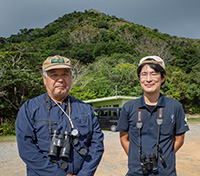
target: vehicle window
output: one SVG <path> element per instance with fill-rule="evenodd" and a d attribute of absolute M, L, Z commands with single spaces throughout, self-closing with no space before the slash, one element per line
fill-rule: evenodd
<path fill-rule="evenodd" d="M 98 116 L 98 112 L 96 111 L 94 111 L 95 116 Z"/>
<path fill-rule="evenodd" d="M 103 109 L 99 109 L 95 110 L 95 114 L 99 117 L 119 117 L 120 116 L 121 108 L 117 109 L 119 108 L 113 109 L 115 108 L 111 109 L 105 109 L 107 108 Z"/>
<path fill-rule="evenodd" d="M 119 114 L 118 114 L 120 117 L 121 110 L 120 108 L 118 111 Z"/>
<path fill-rule="evenodd" d="M 117 116 L 117 112 L 115 111 L 111 111 L 110 114 L 112 116 Z"/>
<path fill-rule="evenodd" d="M 100 116 L 108 116 L 108 110 L 103 110 L 105 111 L 100 111 Z"/>

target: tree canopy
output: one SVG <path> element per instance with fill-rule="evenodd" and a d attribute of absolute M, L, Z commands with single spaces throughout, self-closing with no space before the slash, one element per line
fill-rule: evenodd
<path fill-rule="evenodd" d="M 121 95 L 132 96 L 141 96 L 142 90 L 139 84 L 136 72 L 138 63 L 141 57 L 149 55 L 157 55 L 163 58 L 166 64 L 167 76 L 166 82 L 162 88 L 162 93 L 181 102 L 186 113 L 200 113 L 200 40 L 181 38 L 160 33 L 157 29 L 152 29 L 126 21 L 123 19 L 101 13 L 94 10 L 87 10 L 84 12 L 74 12 L 63 16 L 43 28 L 29 29 L 21 29 L 17 35 L 12 35 L 7 38 L 0 38 L 0 118 L 11 118 L 15 119 L 18 111 L 22 104 L 28 99 L 32 98 L 45 92 L 45 88 L 43 85 L 41 74 L 41 65 L 46 58 L 53 55 L 62 55 L 71 59 L 75 66 L 74 70 L 73 87 L 70 94 L 82 100 L 111 96 L 117 84 L 118 90 Z"/>

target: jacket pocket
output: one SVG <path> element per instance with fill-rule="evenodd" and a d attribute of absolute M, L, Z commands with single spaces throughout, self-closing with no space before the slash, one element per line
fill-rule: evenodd
<path fill-rule="evenodd" d="M 88 135 L 88 134 L 90 131 L 90 129 L 92 125 L 90 121 L 90 114 L 86 114 L 82 115 L 79 116 L 77 115 L 74 117 L 72 117 L 72 120 L 74 123 L 75 128 L 77 128 L 80 134 L 80 136 L 84 136 Z"/>

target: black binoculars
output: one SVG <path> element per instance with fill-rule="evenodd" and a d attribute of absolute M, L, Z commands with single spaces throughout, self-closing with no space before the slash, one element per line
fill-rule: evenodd
<path fill-rule="evenodd" d="M 79 142 L 77 137 L 78 135 L 78 131 L 77 129 L 73 129 L 73 130 L 69 132 L 65 131 L 64 134 L 60 134 L 60 131 L 58 130 L 54 130 L 51 134 L 51 141 L 49 147 L 48 156 L 53 157 L 51 158 L 57 157 L 62 159 L 63 160 L 59 163 L 55 160 L 51 159 L 51 161 L 56 163 L 60 166 L 59 167 L 65 170 L 68 168 L 68 164 L 67 164 L 66 160 L 70 158 L 70 154 L 71 148 L 72 147 L 81 155 L 87 155 L 87 150 L 85 147 L 81 147 L 78 149 L 74 146 L 78 145 Z"/>
<path fill-rule="evenodd" d="M 70 155 L 71 144 L 72 138 L 70 133 L 66 131 L 65 130 L 64 134 L 59 134 L 61 133 L 57 130 L 54 130 L 51 135 L 51 140 L 49 148 L 48 156 L 53 157 L 57 157 L 64 158 L 68 159 Z"/>
<path fill-rule="evenodd" d="M 156 156 L 155 154 L 151 154 L 150 153 L 149 158 L 148 157 L 147 159 L 145 155 L 141 155 L 140 157 L 141 167 L 142 165 L 142 170 L 143 174 L 153 173 L 156 174 L 158 173 L 158 168 Z"/>

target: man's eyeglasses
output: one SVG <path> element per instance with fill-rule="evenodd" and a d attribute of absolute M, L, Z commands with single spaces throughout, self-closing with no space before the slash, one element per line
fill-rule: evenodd
<path fill-rule="evenodd" d="M 141 72 L 143 73 L 140 73 L 140 77 L 141 79 L 145 79 L 150 75 L 152 79 L 157 79 L 159 75 L 159 73 L 155 72 L 149 73 L 149 74 L 145 72 Z"/>

